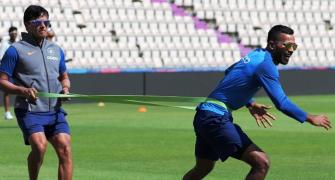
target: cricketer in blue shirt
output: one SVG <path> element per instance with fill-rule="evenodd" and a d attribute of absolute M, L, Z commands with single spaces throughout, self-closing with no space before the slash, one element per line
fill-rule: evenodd
<path fill-rule="evenodd" d="M 22 40 L 11 45 L 6 52 L 2 60 L 0 67 L 0 88 L 6 92 L 17 95 L 15 102 L 15 113 L 18 124 L 22 132 L 25 143 L 30 146 L 30 151 L 27 159 L 29 179 L 38 179 L 38 175 L 48 146 L 49 141 L 56 152 L 58 159 L 58 179 L 72 179 L 73 170 L 70 129 L 66 119 L 66 113 L 61 107 L 62 102 L 57 99 L 43 98 L 37 98 L 37 93 L 42 92 L 61 93 L 68 94 L 70 89 L 71 84 L 66 69 L 64 58 L 64 53 L 58 45 L 50 41 L 46 40 L 47 30 L 50 24 L 48 11 L 43 7 L 36 5 L 29 5 L 24 12 L 23 20 L 27 33 L 22 33 Z M 13 79 L 13 83 L 8 80 L 11 76 Z"/>
<path fill-rule="evenodd" d="M 302 123 L 306 121 L 316 126 L 321 126 L 328 130 L 331 126 L 327 116 L 321 115 L 312 115 L 307 113 L 289 100 L 282 88 L 279 79 L 279 73 L 276 65 L 281 64 L 286 65 L 289 61 L 290 57 L 297 48 L 297 44 L 295 43 L 294 32 L 291 28 L 281 25 L 277 25 L 272 27 L 268 34 L 267 46 L 265 49 L 259 48 L 249 53 L 226 70 L 224 79 L 221 80 L 215 89 L 211 92 L 206 101 L 198 105 L 196 114 L 193 123 L 196 136 L 195 152 L 196 158 L 196 165 L 184 175 L 183 180 L 203 179 L 214 168 L 215 162 L 219 159 L 224 162 L 230 156 L 245 162 L 251 166 L 251 171 L 247 174 L 246 179 L 264 179 L 268 171 L 270 164 L 266 154 L 255 144 L 250 139 L 237 124 L 234 124 L 231 112 L 245 106 L 247 107 L 259 126 L 269 127 L 272 126 L 271 120 L 275 120 L 275 117 L 266 111 L 271 107 L 261 104 L 255 103 L 252 98 L 260 88 L 264 89 L 278 110 Z"/>

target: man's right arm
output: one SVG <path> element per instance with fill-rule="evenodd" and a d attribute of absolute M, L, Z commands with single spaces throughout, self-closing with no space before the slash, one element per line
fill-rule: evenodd
<path fill-rule="evenodd" d="M 32 100 L 36 100 L 36 96 L 37 90 L 34 88 L 27 88 L 19 86 L 14 85 L 14 84 L 9 81 L 8 75 L 2 72 L 0 72 L 0 86 L 2 90 L 10 94 L 14 94 L 21 95 L 27 98 Z"/>
<path fill-rule="evenodd" d="M 9 77 L 11 77 L 12 76 L 18 60 L 18 54 L 15 48 L 13 47 L 9 47 L 5 53 L 0 66 L 0 86 L 2 90 L 11 94 L 16 94 L 24 96 L 29 99 L 32 100 L 36 100 L 36 96 L 37 90 L 33 88 L 18 86 L 15 85 L 9 81 Z"/>

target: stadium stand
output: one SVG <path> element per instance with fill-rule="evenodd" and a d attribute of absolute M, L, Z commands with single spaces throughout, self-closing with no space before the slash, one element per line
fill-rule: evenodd
<path fill-rule="evenodd" d="M 24 31 L 22 20 L 24 8 L 31 4 L 39 4 L 47 8 L 51 15 L 52 27 L 56 34 L 55 41 L 64 48 L 67 58 L 73 59 L 68 65 L 70 72 L 76 73 L 99 72 L 154 71 L 192 71 L 223 70 L 253 48 L 266 46 L 266 33 L 272 25 L 283 24 L 292 27 L 296 33 L 296 40 L 299 46 L 297 52 L 293 55 L 290 65 L 284 68 L 335 68 L 334 51 L 335 39 L 333 25 L 335 1 L 331 0 L 256 0 L 215 0 L 177 0 L 173 1 L 163 0 L 75 0 L 68 1 L 54 0 L 2 0 L 0 7 L 0 36 L 6 34 L 5 30 L 12 25 L 19 27 L 19 31 Z"/>

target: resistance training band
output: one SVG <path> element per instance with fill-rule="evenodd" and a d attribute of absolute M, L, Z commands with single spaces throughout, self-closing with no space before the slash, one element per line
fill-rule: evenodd
<path fill-rule="evenodd" d="M 91 100 L 95 100 L 99 101 L 116 103 L 125 104 L 148 105 L 152 106 L 156 106 L 171 107 L 184 109 L 195 110 L 195 107 L 191 106 L 182 106 L 164 104 L 167 102 L 186 103 L 198 103 L 203 102 L 207 99 L 203 97 L 192 97 L 170 96 L 150 96 L 142 95 L 144 96 L 138 95 L 95 95 L 73 94 L 62 94 L 52 93 L 40 92 L 36 95 L 41 98 L 77 98 Z"/>

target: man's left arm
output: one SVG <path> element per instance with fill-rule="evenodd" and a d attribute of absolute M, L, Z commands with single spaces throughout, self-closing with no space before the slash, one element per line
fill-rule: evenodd
<path fill-rule="evenodd" d="M 257 79 L 261 82 L 262 86 L 278 110 L 279 110 L 288 116 L 295 119 L 301 123 L 305 122 L 305 121 L 307 117 L 307 113 L 300 108 L 291 101 L 286 95 L 283 89 L 279 80 L 279 76 L 278 71 L 275 66 L 271 65 L 271 61 L 270 63 L 269 61 L 264 63 L 257 69 L 256 73 Z"/>
<path fill-rule="evenodd" d="M 69 77 L 67 72 L 65 72 L 61 74 L 58 79 L 59 79 L 60 82 L 62 86 L 62 93 L 67 94 L 70 92 L 71 85 Z"/>
<path fill-rule="evenodd" d="M 269 82 L 264 84 L 264 88 L 278 109 L 281 111 L 285 114 L 293 118 L 302 123 L 307 121 L 308 122 L 315 126 L 323 127 L 327 130 L 331 128 L 331 123 L 327 116 L 323 115 L 313 115 L 306 112 L 290 101 L 283 91 L 278 80 L 275 80 L 271 82 L 271 79 Z"/>
<path fill-rule="evenodd" d="M 66 71 L 65 57 L 64 53 L 62 49 L 60 49 L 60 57 L 59 72 L 60 76 L 59 74 L 58 80 L 60 81 L 62 88 L 62 93 L 64 94 L 68 94 L 70 91 L 71 85 L 68 73 Z"/>

